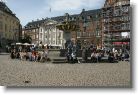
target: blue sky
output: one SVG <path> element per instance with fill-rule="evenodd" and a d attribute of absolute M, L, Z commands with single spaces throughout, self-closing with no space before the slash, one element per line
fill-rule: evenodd
<path fill-rule="evenodd" d="M 97 9 L 103 7 L 105 0 L 6 0 L 6 3 L 8 6 L 16 15 L 20 20 L 22 25 L 24 26 L 25 25 L 29 22 L 33 20 L 35 20 L 44 18 L 49 17 L 61 16 L 65 14 L 65 13 L 74 14 L 79 14 L 82 10 L 84 8 L 87 10 Z M 51 11 L 50 13 L 50 9 L 51 7 Z"/>

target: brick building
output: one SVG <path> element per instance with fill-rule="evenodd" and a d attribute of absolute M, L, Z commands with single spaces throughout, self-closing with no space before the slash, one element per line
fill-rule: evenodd
<path fill-rule="evenodd" d="M 102 22 L 101 9 L 100 9 L 85 11 L 85 9 L 83 9 L 81 13 L 78 17 L 79 17 L 79 21 L 78 19 L 80 31 L 78 33 L 77 31 L 77 36 L 78 40 L 80 40 L 82 44 L 85 39 L 88 43 L 89 44 L 93 44 L 97 46 L 100 46 L 101 48 L 102 44 L 102 30 L 101 32 L 102 28 Z"/>
<path fill-rule="evenodd" d="M 130 0 L 106 0 L 105 5 L 104 3 L 104 8 L 102 9 L 103 11 L 102 10 L 103 20 L 103 28 L 102 30 L 104 34 L 103 39 L 103 41 L 104 47 L 117 48 L 128 48 L 129 50 L 130 46 L 130 33 L 131 29 L 130 24 Z"/>

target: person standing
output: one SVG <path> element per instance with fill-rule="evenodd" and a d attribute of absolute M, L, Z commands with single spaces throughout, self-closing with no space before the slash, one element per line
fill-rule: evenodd
<path fill-rule="evenodd" d="M 72 61 L 71 60 L 72 48 L 72 43 L 70 43 L 69 45 L 68 43 L 67 50 L 66 57 L 68 62 Z"/>

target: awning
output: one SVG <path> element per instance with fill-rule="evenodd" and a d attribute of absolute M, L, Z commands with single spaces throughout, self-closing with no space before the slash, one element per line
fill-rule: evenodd
<path fill-rule="evenodd" d="M 130 43 L 128 42 L 113 42 L 114 45 L 128 45 Z"/>

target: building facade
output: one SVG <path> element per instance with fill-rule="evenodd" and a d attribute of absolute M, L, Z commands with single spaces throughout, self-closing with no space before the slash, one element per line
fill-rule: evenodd
<path fill-rule="evenodd" d="M 58 29 L 57 30 L 57 26 L 56 28 L 58 22 L 50 19 L 49 19 L 43 23 L 40 28 L 40 33 L 39 34 L 40 38 L 40 42 L 41 40 L 43 44 L 46 45 L 53 47 L 65 48 L 64 47 L 65 40 L 63 38 L 63 31 L 62 31 Z"/>
<path fill-rule="evenodd" d="M 68 17 L 68 21 L 78 26 L 78 29 L 75 31 L 73 31 L 69 29 L 71 34 L 71 39 L 75 38 L 77 42 L 82 45 L 84 44 L 84 41 L 88 43 L 89 44 L 93 44 L 98 47 L 101 48 L 120 48 L 124 47 L 129 48 L 130 46 L 130 33 L 131 29 L 130 25 L 130 0 L 106 0 L 103 8 L 101 9 L 90 10 L 86 11 L 84 8 L 80 14 L 70 15 L 67 12 L 65 16 L 61 16 L 49 18 L 53 21 L 50 22 L 54 24 L 49 24 L 48 18 L 33 22 L 26 25 L 28 28 L 32 30 L 33 29 L 30 27 L 35 25 L 35 30 L 36 28 L 38 32 L 28 32 L 32 35 L 36 34 L 35 35 L 34 37 L 38 37 L 34 39 L 35 40 L 38 42 L 43 41 L 44 43 L 51 44 L 55 43 L 56 46 L 57 41 L 58 40 L 53 41 L 49 41 L 50 38 L 46 39 L 45 32 L 41 33 L 41 31 L 47 31 L 48 34 L 51 29 L 52 29 L 52 31 L 58 31 L 59 34 L 61 32 L 55 27 L 57 23 L 58 24 L 63 23 Z M 53 35 L 57 35 L 57 32 L 54 32 L 54 34 L 52 34 L 52 38 L 55 38 L 57 39 L 57 36 L 55 36 L 53 37 Z M 64 32 L 68 31 L 68 29 L 64 31 L 62 35 L 64 35 Z M 38 29 L 38 25 L 40 27 L 41 24 L 41 28 Z M 66 42 L 62 41 L 62 45 L 63 44 Z M 42 37 L 41 40 L 39 37 Z M 70 28 L 70 27 L 71 26 L 67 27 Z M 45 36 L 45 40 L 44 38 Z"/>
<path fill-rule="evenodd" d="M 59 20 L 58 16 L 57 18 L 48 19 L 48 18 L 36 21 L 33 21 L 27 24 L 23 30 L 23 32 L 22 32 L 24 36 L 23 37 L 26 35 L 30 36 L 32 39 L 32 43 L 34 44 L 38 44 L 42 43 L 43 45 L 47 45 L 52 47 L 56 47 L 63 48 L 64 46 L 65 40 L 63 38 L 63 31 L 62 31 L 58 29 L 57 28 L 56 26 L 58 22 L 55 20 Z M 56 19 L 54 20 L 51 19 Z"/>
<path fill-rule="evenodd" d="M 22 35 L 22 30 L 21 30 L 22 28 L 19 20 L 16 16 L 7 6 L 4 2 L 0 1 L 0 43 L 2 47 L 6 47 L 4 46 L 9 45 L 13 42 L 18 42 L 20 39 Z"/>
<path fill-rule="evenodd" d="M 115 48 L 128 48 L 129 50 L 130 46 L 130 33 L 131 29 L 130 24 L 131 26 L 130 21 L 130 0 L 106 0 L 102 13 L 103 17 L 103 28 L 102 30 L 104 34 L 103 39 L 103 43 L 104 47 Z"/>
<path fill-rule="evenodd" d="M 71 35 L 71 39 L 75 39 L 81 44 L 83 44 L 85 40 L 89 43 L 87 44 L 91 44 L 91 43 L 101 47 L 102 45 L 102 22 L 101 9 L 86 11 L 83 8 L 83 11 L 79 14 L 73 15 L 69 15 L 67 12 L 65 16 L 63 16 L 53 17 L 48 20 L 48 19 L 49 18 L 40 20 L 33 22 L 31 22 L 26 25 L 24 30 L 26 33 L 26 34 L 30 35 L 33 40 L 33 43 L 37 43 L 42 41 L 45 45 L 47 41 L 47 44 L 58 46 L 56 45 L 62 45 L 63 48 L 66 41 L 64 39 L 64 32 L 66 31 L 60 31 L 56 26 L 61 23 L 65 21 L 68 15 L 68 21 L 72 22 L 73 24 L 78 25 L 78 30 L 74 31 L 70 31 Z M 38 29 L 38 32 L 33 33 L 34 29 Z M 46 32 L 48 33 L 47 36 L 50 32 L 50 35 L 46 37 Z M 33 36 L 35 37 L 35 36 L 39 38 L 34 39 Z M 58 40 L 59 38 L 60 36 L 60 41 Z M 54 39 L 56 40 L 51 40 L 49 39 Z"/>
<path fill-rule="evenodd" d="M 102 47 L 102 30 L 101 32 L 102 28 L 102 22 L 101 9 L 100 9 L 85 11 L 85 9 L 83 9 L 81 13 L 78 17 L 79 28 L 80 28 L 79 32 L 77 32 L 77 37 L 80 42 L 83 43 L 83 41 L 87 41 L 88 44 L 94 44 L 96 46 Z"/>

